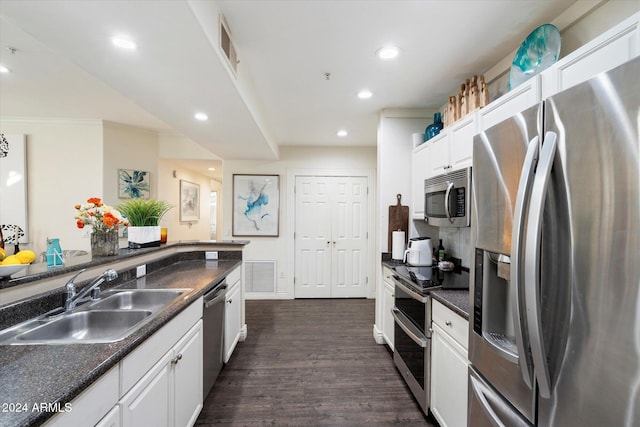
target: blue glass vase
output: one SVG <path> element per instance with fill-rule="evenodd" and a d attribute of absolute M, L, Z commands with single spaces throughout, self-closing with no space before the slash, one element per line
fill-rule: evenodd
<path fill-rule="evenodd" d="M 439 111 L 434 114 L 434 123 L 428 126 L 425 131 L 425 140 L 428 140 L 439 134 L 442 129 L 443 129 L 444 125 L 442 121 L 441 114 Z"/>
<path fill-rule="evenodd" d="M 60 246 L 58 238 L 54 238 L 50 239 L 47 239 L 46 259 L 48 267 L 54 267 L 63 266 L 64 264 L 63 252 Z"/>

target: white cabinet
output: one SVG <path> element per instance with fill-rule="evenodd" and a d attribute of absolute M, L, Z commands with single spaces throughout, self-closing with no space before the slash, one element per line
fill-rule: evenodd
<path fill-rule="evenodd" d="M 450 128 L 450 147 L 449 152 L 450 162 L 450 168 L 449 172 L 465 168 L 471 166 L 472 162 L 473 148 L 473 138 L 477 131 L 477 126 L 476 113 L 473 113 L 454 123 Z"/>
<path fill-rule="evenodd" d="M 541 101 L 540 76 L 537 75 L 519 85 L 478 111 L 478 126 L 477 131 L 481 132 L 502 121 L 528 108 L 537 104 Z"/>
<path fill-rule="evenodd" d="M 177 360 L 173 365 L 173 387 L 169 388 L 173 391 L 173 403 L 174 407 L 173 420 L 173 425 L 177 427 L 194 425 L 203 405 L 203 326 L 201 320 L 174 348 L 174 358 L 172 362 Z"/>
<path fill-rule="evenodd" d="M 617 25 L 559 61 L 548 69 L 541 73 L 542 79 L 542 97 L 546 98 L 570 87 L 585 81 L 599 73 L 612 69 L 632 59 L 640 54 L 640 11 Z"/>
<path fill-rule="evenodd" d="M 170 350 L 164 356 L 120 401 L 123 427 L 146 425 L 161 426 L 184 426 L 193 425 L 202 407 L 202 322 L 201 320 Z"/>
<path fill-rule="evenodd" d="M 62 412 L 55 415 L 44 424 L 48 427 L 54 426 L 59 427 L 79 425 L 87 425 L 89 426 L 102 423 L 105 417 L 118 401 L 119 395 L 119 383 L 120 371 L 119 366 L 114 366 L 105 374 L 92 384 L 71 402 L 68 412 Z M 112 424 L 102 424 L 108 426 Z"/>
<path fill-rule="evenodd" d="M 96 424 L 95 427 L 120 427 L 121 425 L 120 409 L 119 406 L 116 406 Z"/>
<path fill-rule="evenodd" d="M 431 370 L 431 411 L 438 422 L 442 426 L 467 426 L 468 356 L 467 350 L 468 334 L 468 321 L 455 313 L 437 301 L 432 300 L 432 337 Z"/>
<path fill-rule="evenodd" d="M 476 113 L 474 112 L 445 129 L 442 133 L 428 141 L 429 146 L 429 168 L 427 178 L 461 169 L 471 166 L 472 162 L 473 146 L 473 138 L 477 131 L 477 126 Z"/>
<path fill-rule="evenodd" d="M 165 355 L 121 400 L 119 404 L 121 409 L 122 419 L 122 427 L 132 427 L 142 425 L 152 425 L 158 427 L 169 427 L 171 418 L 170 406 L 170 387 L 171 363 L 174 355 L 170 352 Z"/>
<path fill-rule="evenodd" d="M 227 276 L 227 289 L 225 301 L 225 323 L 224 346 L 224 363 L 228 362 L 240 338 L 242 326 L 242 302 L 241 270 L 239 266 Z"/>
<path fill-rule="evenodd" d="M 412 153 L 412 189 L 411 212 L 412 219 L 424 219 L 424 202 L 425 198 L 424 187 L 424 181 L 428 176 L 430 145 L 424 142 L 423 144 L 414 149 Z"/>
<path fill-rule="evenodd" d="M 428 172 L 427 177 L 430 177 L 446 173 L 449 168 L 449 133 L 447 129 L 425 143 L 429 145 L 429 155 Z"/>
<path fill-rule="evenodd" d="M 386 267 L 382 267 L 383 273 L 383 284 L 382 319 L 382 331 L 384 340 L 391 349 L 394 350 L 394 319 L 391 313 L 395 303 L 395 285 L 392 279 L 392 270 Z"/>

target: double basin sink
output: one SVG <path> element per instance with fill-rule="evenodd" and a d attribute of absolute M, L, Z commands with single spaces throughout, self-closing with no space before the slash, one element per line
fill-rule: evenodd
<path fill-rule="evenodd" d="M 58 309 L 22 323 L 0 332 L 0 345 L 62 344 L 105 343 L 115 342 L 125 338 L 146 324 L 165 307 L 173 302 L 190 289 L 140 289 L 128 290 L 105 291 L 99 300 L 87 302 L 68 312 Z"/>

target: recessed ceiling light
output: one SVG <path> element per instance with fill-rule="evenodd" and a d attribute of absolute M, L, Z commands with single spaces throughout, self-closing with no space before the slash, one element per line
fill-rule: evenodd
<path fill-rule="evenodd" d="M 400 51 L 398 47 L 392 46 L 386 46 L 381 48 L 376 51 L 376 55 L 381 59 L 386 60 L 394 59 L 398 56 Z"/>
<path fill-rule="evenodd" d="M 124 36 L 116 36 L 112 38 L 112 43 L 117 47 L 129 50 L 135 50 L 137 46 L 135 42 L 128 37 Z"/>
<path fill-rule="evenodd" d="M 204 121 L 208 120 L 208 118 L 207 114 L 203 113 L 196 113 L 194 117 L 198 120 L 200 121 Z"/>
<path fill-rule="evenodd" d="M 349 134 L 348 133 L 346 130 L 342 129 L 343 130 L 338 130 L 337 132 L 337 136 L 340 137 L 345 137 Z"/>
<path fill-rule="evenodd" d="M 9 73 L 10 71 L 10 69 L 3 65 L 0 65 L 0 73 Z"/>
<path fill-rule="evenodd" d="M 367 99 L 371 98 L 373 94 L 372 93 L 371 91 L 367 89 L 363 89 L 357 94 L 358 98 L 363 99 Z"/>
<path fill-rule="evenodd" d="M 210 167 L 209 166 L 208 171 L 215 171 L 216 169 L 212 167 Z"/>

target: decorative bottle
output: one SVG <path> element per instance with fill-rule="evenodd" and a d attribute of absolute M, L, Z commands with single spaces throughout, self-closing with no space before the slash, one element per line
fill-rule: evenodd
<path fill-rule="evenodd" d="M 444 248 L 442 243 L 442 239 L 439 239 L 439 244 L 437 249 L 438 251 L 438 261 L 444 261 L 445 255 L 445 248 Z"/>
<path fill-rule="evenodd" d="M 54 267 L 63 266 L 64 262 L 63 253 L 59 243 L 59 238 L 47 238 L 46 260 L 48 267 Z"/>
<path fill-rule="evenodd" d="M 440 112 L 436 112 L 434 115 L 434 123 L 428 126 L 425 131 L 425 139 L 428 140 L 439 134 L 442 129 L 443 129 L 444 125 L 442 121 L 442 117 Z"/>

